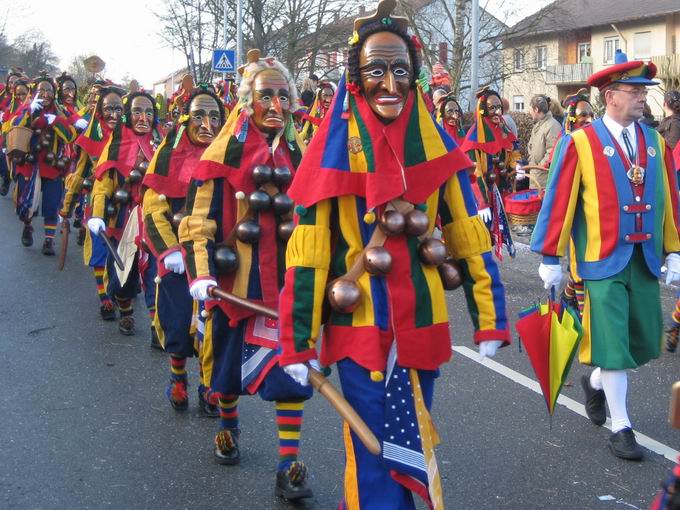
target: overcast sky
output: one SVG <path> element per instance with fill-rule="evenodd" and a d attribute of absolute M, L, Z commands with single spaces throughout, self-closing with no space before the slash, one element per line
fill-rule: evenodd
<path fill-rule="evenodd" d="M 185 61 L 181 53 L 167 48 L 158 34 L 158 23 L 153 13 L 162 10 L 162 0 L 68 0 L 62 3 L 51 0 L 32 0 L 28 2 L 19 2 L 15 0 L 0 0 L 0 19 L 8 15 L 7 31 L 11 40 L 22 33 L 34 29 L 40 29 L 51 43 L 53 50 L 59 57 L 61 67 L 65 69 L 77 54 L 99 55 L 106 63 L 106 76 L 117 82 L 127 73 L 138 79 L 145 88 L 151 88 L 153 82 L 184 66 Z M 508 18 L 511 24 L 547 4 L 548 0 L 479 0 L 482 7 L 488 1 L 489 11 L 501 20 Z M 105 21 L 104 27 L 98 20 L 101 16 Z M 373 1 L 368 0 L 366 5 L 374 5 Z"/>

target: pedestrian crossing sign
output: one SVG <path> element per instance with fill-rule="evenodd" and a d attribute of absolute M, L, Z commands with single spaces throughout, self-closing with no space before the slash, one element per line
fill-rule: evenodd
<path fill-rule="evenodd" d="M 235 72 L 235 50 L 217 49 L 213 50 L 212 69 L 214 72 L 225 73 L 231 73 Z"/>

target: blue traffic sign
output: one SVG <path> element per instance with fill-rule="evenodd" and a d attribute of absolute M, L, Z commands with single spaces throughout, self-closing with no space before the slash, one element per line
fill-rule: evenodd
<path fill-rule="evenodd" d="M 223 73 L 232 73 L 236 71 L 235 62 L 236 59 L 234 50 L 218 49 L 213 50 L 212 69 L 213 71 Z"/>

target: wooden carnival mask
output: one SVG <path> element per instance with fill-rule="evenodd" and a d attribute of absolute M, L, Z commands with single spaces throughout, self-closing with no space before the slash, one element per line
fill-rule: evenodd
<path fill-rule="evenodd" d="M 154 106 L 152 102 L 148 97 L 142 96 L 137 96 L 133 98 L 130 109 L 131 113 L 131 125 L 134 132 L 139 135 L 143 135 L 151 132 L 154 115 Z"/>
<path fill-rule="evenodd" d="M 412 75 L 412 65 L 407 44 L 401 37 L 393 33 L 385 31 L 372 34 L 365 41 L 360 51 L 359 66 L 362 86 L 366 100 L 373 111 L 382 119 L 389 122 L 397 118 L 405 106 L 409 91 Z"/>
<path fill-rule="evenodd" d="M 189 109 L 189 114 L 188 135 L 191 142 L 196 145 L 207 146 L 213 141 L 221 126 L 221 116 L 219 106 L 215 98 L 207 94 L 198 94 L 192 99 Z"/>
<path fill-rule="evenodd" d="M 290 113 L 290 92 L 288 82 L 284 76 L 276 69 L 265 69 L 256 75 L 253 82 L 253 121 L 260 131 L 270 134 L 274 134 L 283 129 Z"/>

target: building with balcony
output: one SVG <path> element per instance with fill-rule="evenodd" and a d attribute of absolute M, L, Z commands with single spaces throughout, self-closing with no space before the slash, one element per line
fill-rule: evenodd
<path fill-rule="evenodd" d="M 620 48 L 632 59 L 652 60 L 657 64 L 661 86 L 651 88 L 648 102 L 655 116 L 662 117 L 663 89 L 677 87 L 680 82 L 680 3 L 676 0 L 619 0 L 613 1 L 591 0 L 557 0 L 537 13 L 524 19 L 510 29 L 504 38 L 503 63 L 504 69 L 503 94 L 515 110 L 528 111 L 530 98 L 535 94 L 542 93 L 559 100 L 583 87 L 591 74 L 613 64 L 615 51 Z"/>

